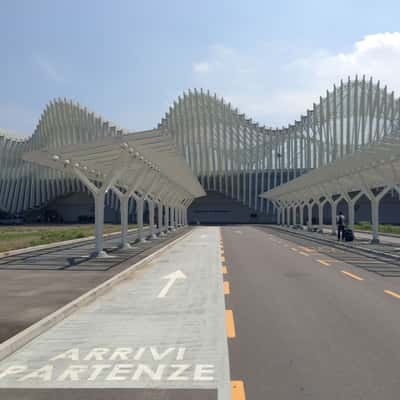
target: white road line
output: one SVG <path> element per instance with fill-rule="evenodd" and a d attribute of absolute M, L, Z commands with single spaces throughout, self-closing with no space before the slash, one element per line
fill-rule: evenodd
<path fill-rule="evenodd" d="M 167 294 L 170 289 L 177 280 L 181 279 L 185 279 L 187 278 L 185 274 L 180 270 L 176 271 L 163 277 L 162 279 L 166 279 L 170 280 L 168 282 L 160 292 L 157 297 L 160 298 L 164 298 Z"/>

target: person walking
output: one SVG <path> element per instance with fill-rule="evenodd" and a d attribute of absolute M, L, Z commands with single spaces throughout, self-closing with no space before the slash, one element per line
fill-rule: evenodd
<path fill-rule="evenodd" d="M 345 217 L 342 212 L 339 212 L 339 214 L 336 221 L 337 222 L 338 236 L 338 242 L 340 239 L 344 240 L 344 235 L 345 221 Z"/>

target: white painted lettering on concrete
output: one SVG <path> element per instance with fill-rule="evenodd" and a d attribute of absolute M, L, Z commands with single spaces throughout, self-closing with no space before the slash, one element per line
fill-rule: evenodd
<path fill-rule="evenodd" d="M 213 376 L 214 374 L 214 366 L 210 364 L 207 364 L 203 365 L 199 364 L 195 366 L 194 378 L 192 379 L 199 381 L 211 381 L 215 378 Z"/>
<path fill-rule="evenodd" d="M 139 364 L 132 378 L 132 380 L 138 380 L 143 376 L 141 375 L 145 374 L 152 380 L 158 381 L 162 379 L 162 376 L 165 369 L 166 365 L 162 364 L 158 365 L 154 372 L 153 368 L 155 367 L 151 367 L 145 364 Z"/>
<path fill-rule="evenodd" d="M 49 364 L 33 370 L 28 368 L 28 366 L 21 366 L 17 365 L 8 367 L 0 375 L 0 381 L 7 376 L 9 382 L 11 377 L 20 382 L 28 381 L 45 382 L 55 381 L 60 382 L 107 381 L 123 381 L 130 380 L 137 381 L 143 379 L 145 380 L 158 381 L 164 380 L 169 381 L 214 381 L 215 367 L 211 364 L 141 364 L 97 364 L 93 365 L 79 364 L 70 364 L 60 371 L 56 365 Z"/>
<path fill-rule="evenodd" d="M 163 277 L 162 279 L 166 279 L 169 281 L 168 282 L 160 292 L 157 297 L 160 298 L 164 298 L 167 294 L 170 289 L 176 281 L 176 280 L 181 279 L 186 279 L 187 277 L 182 271 L 178 270 L 176 271 Z"/>
<path fill-rule="evenodd" d="M 173 368 L 176 370 L 166 379 L 170 381 L 172 380 L 175 381 L 182 380 L 186 380 L 190 379 L 186 376 L 181 375 L 188 369 L 190 368 L 190 364 L 184 364 L 180 365 L 176 364 L 175 365 L 171 365 L 171 368 Z"/>
<path fill-rule="evenodd" d="M 80 374 L 84 372 L 88 369 L 88 365 L 71 365 L 58 377 L 57 381 L 79 381 L 80 379 Z"/>
<path fill-rule="evenodd" d="M 69 359 L 73 361 L 79 361 L 79 349 L 77 348 L 73 348 L 69 350 L 54 357 L 50 359 L 52 361 L 60 359 Z"/>
<path fill-rule="evenodd" d="M 127 379 L 128 377 L 127 375 L 131 374 L 133 369 L 133 364 L 116 364 L 113 368 L 112 370 L 106 378 L 107 381 L 123 381 Z"/>
<path fill-rule="evenodd" d="M 89 361 L 93 359 L 97 361 L 103 361 L 106 354 L 110 352 L 110 349 L 106 348 L 94 348 L 84 359 L 85 361 Z"/>
<path fill-rule="evenodd" d="M 174 347 L 168 348 L 163 352 L 161 353 L 159 353 L 156 347 L 150 347 L 150 350 L 154 360 L 158 361 L 163 359 L 164 358 L 169 354 L 175 350 L 175 348 Z"/>
<path fill-rule="evenodd" d="M 31 379 L 38 379 L 44 381 L 51 381 L 52 377 L 53 369 L 54 367 L 51 365 L 45 365 L 45 366 L 19 378 L 19 381 L 23 381 Z"/>
<path fill-rule="evenodd" d="M 176 360 L 183 360 L 185 352 L 186 349 L 184 348 L 179 348 L 178 351 L 177 355 Z"/>
<path fill-rule="evenodd" d="M 134 360 L 137 361 L 141 359 L 143 355 L 146 350 L 146 348 L 144 347 L 140 347 L 142 348 L 139 348 L 134 357 Z"/>
<path fill-rule="evenodd" d="M 48 382 L 53 381 L 60 382 L 109 381 L 138 381 L 142 380 L 159 381 L 213 381 L 215 372 L 214 364 L 173 364 L 174 360 L 182 361 L 186 354 L 186 347 L 170 347 L 162 348 L 154 346 L 135 348 L 128 347 L 118 347 L 114 349 L 99 347 L 83 351 L 78 348 L 72 348 L 49 359 L 54 363 L 34 368 L 26 365 L 15 365 L 9 366 L 0 372 L 0 380 L 14 380 L 18 382 Z M 150 363 L 141 362 L 137 364 L 125 363 L 115 363 L 115 361 L 125 361 L 130 360 L 135 361 L 147 359 Z M 81 361 L 81 364 L 70 364 L 65 365 L 65 361 Z M 100 364 L 90 363 L 104 360 L 110 363 Z M 156 363 L 163 360 L 162 364 Z"/>
<path fill-rule="evenodd" d="M 27 370 L 28 367 L 27 366 L 15 365 L 16 366 L 11 366 L 6 369 L 1 373 L 0 374 L 0 379 L 1 379 L 7 376 L 12 375 L 18 374 L 23 372 Z"/>
<path fill-rule="evenodd" d="M 133 350 L 132 348 L 117 348 L 113 353 L 110 358 L 111 361 L 117 360 L 121 360 L 123 361 L 128 360 L 130 355 L 132 354 Z"/>
<path fill-rule="evenodd" d="M 92 367 L 91 367 L 93 370 L 92 374 L 89 376 L 88 381 L 96 381 L 99 376 L 104 370 L 112 368 L 112 365 L 108 364 L 100 364 L 96 365 L 92 365 Z"/>

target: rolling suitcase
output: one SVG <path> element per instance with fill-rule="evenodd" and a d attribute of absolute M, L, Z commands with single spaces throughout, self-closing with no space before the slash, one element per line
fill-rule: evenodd
<path fill-rule="evenodd" d="M 343 234 L 345 242 L 346 241 L 353 241 L 354 239 L 354 234 L 352 229 L 346 228 L 345 227 Z"/>

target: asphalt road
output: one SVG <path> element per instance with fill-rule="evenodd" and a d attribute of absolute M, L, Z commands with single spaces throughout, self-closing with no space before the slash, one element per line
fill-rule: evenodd
<path fill-rule="evenodd" d="M 302 247 L 274 235 L 272 230 L 261 231 L 248 226 L 222 227 L 223 246 L 227 269 L 225 280 L 229 282 L 230 294 L 226 296 L 226 309 L 232 309 L 235 323 L 235 337 L 229 340 L 229 350 L 231 379 L 244 381 L 246 399 L 284 399 L 347 400 L 351 399 L 376 400 L 400 399 L 400 298 L 394 296 L 400 292 L 399 278 L 385 278 L 338 261 L 327 255 L 322 256 L 309 248 Z"/>
<path fill-rule="evenodd" d="M 222 237 L 221 250 L 218 244 L 219 227 L 197 227 L 186 239 L 164 253 L 130 279 L 72 315 L 0 363 L 0 398 L 34 400 L 56 398 L 72 400 L 80 398 L 113 399 L 133 398 L 142 399 L 215 399 L 218 389 L 218 399 L 247 400 L 251 399 L 398 400 L 400 391 L 400 278 L 382 276 L 357 266 L 359 255 L 350 253 L 347 259 L 335 258 L 335 250 L 320 253 L 315 243 L 306 240 L 296 241 L 294 237 L 270 228 L 259 229 L 249 226 L 221 227 Z M 164 280 L 178 269 L 188 278 L 177 284 L 164 296 Z M 64 279 L 67 273 L 76 274 L 68 269 L 61 271 L 28 271 L 35 274 L 51 273 Z M 182 367 L 176 362 L 184 362 L 185 376 L 170 375 L 168 368 Z M 121 265 L 102 272 L 102 278 L 125 266 Z M 68 355 L 58 357 L 70 348 L 78 349 L 78 355 Z M 15 366 L 22 369 L 5 376 L 4 372 Z M 92 378 L 92 368 L 106 368 Z M 134 355 L 142 364 L 138 364 L 122 351 Z M 81 368 L 76 378 L 73 368 Z M 78 272 L 81 278 L 90 272 Z M 72 291 L 73 280 L 67 282 Z M 122 365 L 118 360 L 129 360 Z M 88 355 L 96 351 L 95 358 Z"/>

